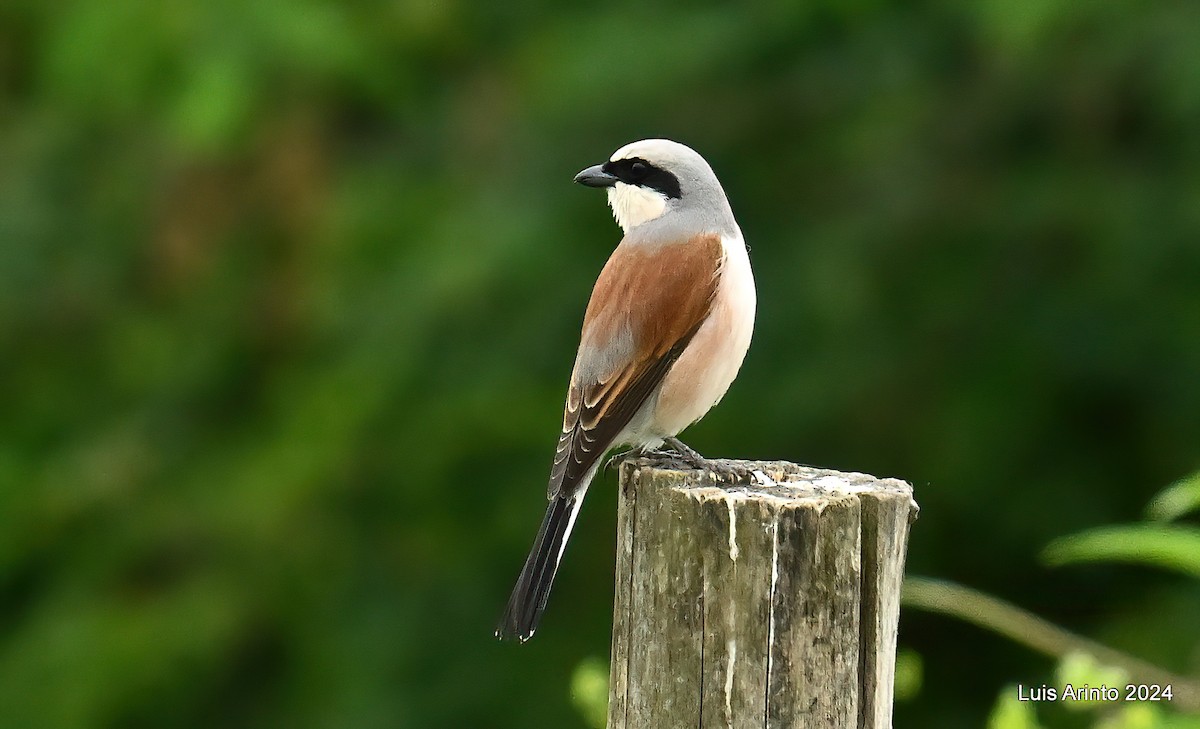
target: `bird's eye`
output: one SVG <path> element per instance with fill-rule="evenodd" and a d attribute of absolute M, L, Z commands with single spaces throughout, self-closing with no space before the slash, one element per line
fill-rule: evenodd
<path fill-rule="evenodd" d="M 640 161 L 636 161 L 631 164 L 630 170 L 632 177 L 637 180 L 644 178 L 649 172 L 649 166 L 645 163 Z"/>

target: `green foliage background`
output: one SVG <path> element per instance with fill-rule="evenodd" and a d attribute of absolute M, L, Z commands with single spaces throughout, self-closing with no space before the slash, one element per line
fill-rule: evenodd
<path fill-rule="evenodd" d="M 1200 611 L 1197 582 L 1113 565 L 1048 571 L 1036 557 L 1053 536 L 1135 518 L 1150 494 L 1200 465 L 1200 4 L 1026 0 L 708 4 L 391 2 L 10 0 L 0 5 L 0 716 L 4 727 L 581 727 L 568 692 L 574 666 L 608 654 L 614 514 L 611 476 L 593 490 L 541 631 L 528 646 L 495 644 L 490 632 L 540 517 L 563 391 L 589 286 L 619 236 L 598 193 L 570 185 L 571 175 L 635 138 L 669 136 L 701 150 L 720 174 L 751 248 L 761 303 L 755 341 L 737 384 L 687 441 L 706 454 L 780 458 L 913 480 L 923 511 L 911 541 L 910 569 L 985 589 L 1177 671 L 1197 673 L 1200 657 L 1175 631 Z M 897 708 L 898 726 L 980 727 L 1005 683 L 1041 681 L 1053 664 L 974 628 L 906 612 L 900 640 L 925 659 L 922 696 Z"/>

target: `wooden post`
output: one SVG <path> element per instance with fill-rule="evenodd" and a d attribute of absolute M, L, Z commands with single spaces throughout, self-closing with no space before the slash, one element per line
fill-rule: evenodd
<path fill-rule="evenodd" d="M 897 480 L 811 468 L 784 462 L 717 461 L 739 475 L 682 469 L 672 462 L 636 458 L 622 464 L 619 495 L 616 581 L 608 729 L 858 728 L 879 729 L 891 726 L 893 679 L 900 592 L 909 526 L 917 512 L 910 485 Z"/>

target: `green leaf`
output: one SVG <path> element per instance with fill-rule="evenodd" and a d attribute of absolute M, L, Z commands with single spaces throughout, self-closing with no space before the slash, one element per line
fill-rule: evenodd
<path fill-rule="evenodd" d="M 1125 684 L 1129 679 L 1128 672 L 1122 668 L 1101 663 L 1092 654 L 1079 651 L 1073 651 L 1064 656 L 1056 669 L 1056 677 L 1059 684 L 1074 683 L 1072 684 L 1109 685 Z"/>
<path fill-rule="evenodd" d="M 1200 729 L 1200 716 L 1194 715 L 1167 715 L 1162 717 L 1162 720 L 1156 729 Z"/>
<path fill-rule="evenodd" d="M 895 701 L 904 701 L 914 699 L 920 692 L 923 681 L 923 661 L 920 654 L 910 649 L 902 649 L 897 653 L 895 665 L 894 695 Z"/>
<path fill-rule="evenodd" d="M 1157 525 L 1129 525 L 1097 528 L 1055 540 L 1043 551 L 1043 558 L 1048 564 L 1056 566 L 1082 562 L 1127 562 L 1157 566 L 1179 571 L 1200 578 L 1200 529 L 1192 527 Z"/>
<path fill-rule="evenodd" d="M 1095 729 L 1165 729 L 1174 724 L 1168 724 L 1163 713 L 1157 706 L 1147 703 L 1129 703 L 1101 719 L 1095 726 Z"/>
<path fill-rule="evenodd" d="M 1058 665 L 1056 672 L 1057 685 L 1061 687 L 1072 685 L 1077 689 L 1086 686 L 1124 686 L 1128 677 L 1126 670 L 1100 663 L 1092 654 L 1075 651 L 1065 655 Z M 1104 705 L 1102 702 L 1089 700 L 1068 700 L 1063 702 L 1063 706 L 1072 711 L 1089 711 Z"/>
<path fill-rule="evenodd" d="M 172 109 L 174 129 L 180 140 L 194 150 L 205 152 L 224 149 L 251 118 L 255 98 L 254 79 L 245 62 L 224 52 L 196 61 L 186 82 L 181 85 L 179 96 Z"/>
<path fill-rule="evenodd" d="M 607 718 L 608 681 L 609 666 L 603 661 L 595 657 L 585 659 L 576 667 L 571 678 L 571 700 L 584 718 L 587 725 L 596 729 L 604 729 Z"/>
<path fill-rule="evenodd" d="M 1189 512 L 1200 509 L 1200 470 L 1198 472 L 1171 485 L 1155 496 L 1147 506 L 1147 517 L 1152 520 L 1163 521 L 1171 521 Z"/>
<path fill-rule="evenodd" d="M 1033 703 L 1019 700 L 1018 690 L 1016 686 L 1008 686 L 1002 692 L 989 717 L 987 729 L 1040 729 Z"/>

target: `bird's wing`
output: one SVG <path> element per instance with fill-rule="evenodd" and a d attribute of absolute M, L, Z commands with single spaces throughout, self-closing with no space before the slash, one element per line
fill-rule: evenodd
<path fill-rule="evenodd" d="M 652 247 L 621 244 L 610 257 L 596 283 L 585 316 L 579 350 L 566 399 L 563 428 L 555 455 L 548 490 L 551 499 L 561 493 L 571 495 L 662 381 L 708 315 L 716 295 L 724 255 L 720 235 L 710 234 Z"/>

